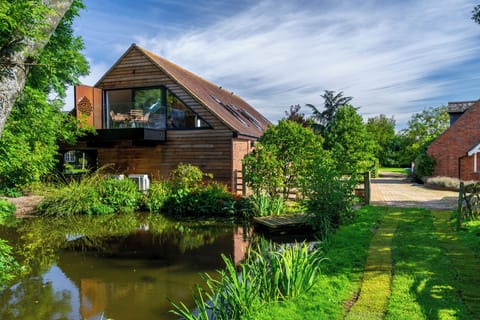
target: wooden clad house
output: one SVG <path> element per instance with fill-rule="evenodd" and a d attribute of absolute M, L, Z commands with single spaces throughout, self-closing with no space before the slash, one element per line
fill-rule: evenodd
<path fill-rule="evenodd" d="M 98 167 L 108 165 L 108 170 L 118 174 L 148 174 L 150 179 L 158 179 L 166 176 L 180 163 L 192 164 L 213 175 L 215 180 L 226 184 L 236 192 L 236 175 L 241 169 L 241 161 L 244 155 L 250 151 L 254 142 L 260 137 L 269 124 L 268 120 L 238 96 L 138 46 L 133 44 L 93 87 L 80 85 L 75 88 L 75 113 L 77 118 L 95 127 L 98 133 L 82 138 L 77 145 L 63 148 L 65 161 L 75 161 L 74 155 L 81 152 L 91 164 L 95 162 Z"/>

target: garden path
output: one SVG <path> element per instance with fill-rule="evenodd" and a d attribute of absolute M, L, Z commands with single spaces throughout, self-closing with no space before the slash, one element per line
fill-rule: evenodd
<path fill-rule="evenodd" d="M 458 199 L 458 192 L 454 191 L 440 190 L 429 189 L 420 184 L 408 181 L 405 177 L 398 177 L 378 178 L 372 179 L 371 188 L 371 204 L 375 205 L 395 207 L 407 207 L 424 208 L 438 210 L 452 210 L 456 208 Z"/>

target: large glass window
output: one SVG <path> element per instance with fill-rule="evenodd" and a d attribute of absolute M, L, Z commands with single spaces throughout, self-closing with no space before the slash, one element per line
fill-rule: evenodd
<path fill-rule="evenodd" d="M 155 88 L 111 90 L 106 91 L 105 108 L 107 115 L 106 128 L 120 128 L 143 127 L 162 129 L 182 129 L 209 128 L 208 124 L 189 108 L 177 97 L 169 90 L 164 87 L 159 87 Z"/>

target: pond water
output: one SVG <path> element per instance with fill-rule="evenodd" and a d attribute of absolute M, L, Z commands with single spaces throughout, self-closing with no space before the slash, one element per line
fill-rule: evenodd
<path fill-rule="evenodd" d="M 179 318 L 168 312 L 172 307 L 168 299 L 184 302 L 187 306 L 192 305 L 191 291 L 195 284 L 201 283 L 201 273 L 215 274 L 216 270 L 223 268 L 222 253 L 238 262 L 242 260 L 249 243 L 249 228 L 229 223 L 202 223 L 174 222 L 160 215 L 143 214 L 99 217 L 76 217 L 61 219 L 32 218 L 9 227 L 0 227 L 0 238 L 7 239 L 14 248 L 19 259 L 25 267 L 23 280 L 0 292 L 0 319 L 145 319 L 174 319 Z"/>

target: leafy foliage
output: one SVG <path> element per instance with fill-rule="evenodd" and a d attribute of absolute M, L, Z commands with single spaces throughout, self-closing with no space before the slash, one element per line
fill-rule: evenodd
<path fill-rule="evenodd" d="M 183 188 L 177 189 L 173 189 L 170 195 L 166 200 L 164 204 L 164 208 L 165 212 L 179 216 L 184 215 L 216 216 L 227 215 L 234 213 L 236 209 L 232 208 L 233 202 L 233 195 L 226 190 L 226 187 L 217 183 L 212 183 L 205 185 L 187 189 Z"/>
<path fill-rule="evenodd" d="M 355 175 L 348 177 L 342 177 L 339 171 L 337 171 L 330 160 L 326 159 L 321 159 L 310 166 L 310 173 L 305 179 L 303 192 L 306 196 L 306 204 L 307 210 L 311 217 L 307 221 L 315 230 L 319 231 L 323 238 L 326 238 L 330 232 L 337 228 L 341 224 L 343 224 L 353 219 L 354 189 L 357 184 Z"/>
<path fill-rule="evenodd" d="M 371 135 L 374 141 L 375 151 L 375 156 L 379 161 L 381 166 L 387 165 L 391 165 L 395 162 L 392 158 L 392 150 L 393 144 L 395 140 L 395 122 L 394 118 L 388 118 L 382 114 L 381 115 L 367 119 L 366 128 L 367 132 Z"/>
<path fill-rule="evenodd" d="M 16 210 L 16 206 L 5 199 L 0 199 L 0 221 L 13 215 L 15 215 L 14 214 Z"/>
<path fill-rule="evenodd" d="M 84 46 L 81 39 L 73 35 L 72 23 L 79 10 L 84 7 L 81 1 L 74 1 L 47 44 L 38 57 L 38 62 L 32 67 L 24 90 L 21 96 L 17 101 L 6 123 L 0 143 L 0 183 L 2 188 L 14 188 L 38 181 L 54 169 L 57 162 L 57 141 L 72 142 L 77 134 L 81 134 L 74 120 L 62 112 L 63 103 L 59 100 L 49 100 L 49 95 L 56 93 L 59 97 L 65 97 L 65 86 L 77 83 L 78 77 L 88 73 L 88 64 L 81 53 Z M 0 18 L 9 15 L 6 19 L 6 23 L 0 27 L 0 36 L 3 50 L 24 38 L 38 33 L 41 28 L 42 14 L 46 13 L 46 8 L 41 1 L 8 1 L 0 5 Z M 19 21 L 10 21 L 12 17 L 18 17 Z"/>
<path fill-rule="evenodd" d="M 96 173 L 90 176 L 85 176 L 78 181 L 71 181 L 45 197 L 37 208 L 37 212 L 42 215 L 51 216 L 68 216 L 77 214 L 98 215 L 104 215 L 114 213 L 124 213 L 133 212 L 139 205 L 138 200 L 140 196 L 135 183 L 128 179 L 120 180 L 109 178 Z"/>
<path fill-rule="evenodd" d="M 332 151 L 332 155 L 337 169 L 341 174 L 349 174 L 357 172 L 364 172 L 371 168 L 375 163 L 375 159 L 374 152 L 375 144 L 371 136 L 366 129 L 362 118 L 357 112 L 355 108 L 348 105 L 339 108 L 333 120 L 325 134 L 325 148 Z"/>
<path fill-rule="evenodd" d="M 309 119 L 306 119 L 304 114 L 300 112 L 301 106 L 297 104 L 298 105 L 291 105 L 289 111 L 285 111 L 285 118 L 283 119 L 294 122 L 301 124 L 304 127 L 310 126 L 314 123 Z"/>
<path fill-rule="evenodd" d="M 27 86 L 12 112 L 6 124 L 0 143 L 0 184 L 2 188 L 20 187 L 27 184 L 38 181 L 55 167 L 57 160 L 57 139 L 71 141 L 77 129 L 74 122 L 61 112 L 61 105 L 57 103 L 47 103 L 45 93 Z"/>
<path fill-rule="evenodd" d="M 476 5 L 473 10 L 472 13 L 472 18 L 476 23 L 480 24 L 480 5 Z"/>
<path fill-rule="evenodd" d="M 44 28 L 46 26 L 45 17 L 51 11 L 44 5 L 43 1 L 37 0 L 26 0 L 24 1 L 1 1 L 0 6 L 0 56 L 3 59 L 9 56 L 14 52 L 19 51 L 24 47 L 24 39 L 31 38 L 45 39 Z M 1 61 L 5 63 L 6 61 Z"/>
<path fill-rule="evenodd" d="M 425 147 L 418 155 L 415 160 L 415 169 L 414 173 L 417 177 L 421 178 L 431 176 L 433 173 L 435 167 L 436 161 L 433 157 L 429 156 L 427 152 Z"/>
<path fill-rule="evenodd" d="M 399 133 L 404 137 L 403 139 L 404 147 L 402 148 L 401 161 L 404 163 L 409 163 L 413 161 L 425 146 L 432 142 L 437 137 L 445 131 L 449 126 L 449 117 L 446 106 L 441 106 L 439 107 L 433 107 L 424 109 L 422 112 L 416 113 L 411 118 L 408 123 L 408 127 Z"/>
<path fill-rule="evenodd" d="M 156 181 L 152 182 L 148 191 L 147 197 L 145 201 L 145 205 L 147 209 L 151 212 L 160 212 L 163 208 L 170 195 L 171 191 L 171 186 L 169 182 L 165 181 Z"/>
<path fill-rule="evenodd" d="M 317 126 L 313 128 L 318 128 L 321 133 L 325 132 L 333 120 L 339 108 L 347 104 L 354 98 L 350 97 L 343 96 L 343 91 L 338 92 L 340 93 L 335 93 L 335 91 L 325 90 L 323 95 L 320 96 L 324 99 L 324 110 L 320 112 L 314 105 L 310 104 L 305 105 L 312 109 L 313 115 L 313 119 L 317 122 Z"/>
<path fill-rule="evenodd" d="M 285 213 L 286 209 L 285 198 L 278 196 L 273 197 L 269 195 L 260 193 L 261 194 L 256 194 L 249 197 L 247 199 L 252 209 L 251 210 L 253 216 L 260 216 L 279 215 Z"/>
<path fill-rule="evenodd" d="M 12 249 L 4 239 L 0 239 L 0 287 L 6 285 L 14 276 L 18 268 L 18 264 L 13 257 L 12 253 Z"/>
<path fill-rule="evenodd" d="M 204 173 L 197 167 L 190 164 L 186 164 L 180 163 L 177 168 L 172 171 L 170 175 L 170 180 L 172 184 L 172 189 L 183 189 L 188 190 L 193 189 L 199 185 L 202 181 L 204 177 Z M 212 176 L 210 174 L 206 174 L 207 178 Z"/>
<path fill-rule="evenodd" d="M 320 273 L 320 265 L 323 259 L 321 251 L 317 249 L 311 250 L 310 246 L 305 243 L 278 247 L 271 243 L 264 243 L 249 251 L 248 259 L 240 266 L 238 271 L 233 261 L 223 256 L 222 257 L 226 265 L 225 270 L 220 270 L 218 279 L 209 275 L 205 275 L 206 290 L 200 287 L 196 288 L 197 293 L 194 297 L 196 312 L 192 313 L 188 307 L 182 303 L 171 302 L 174 308 L 171 312 L 186 319 L 252 319 L 254 315 L 263 304 L 282 300 L 293 299 L 307 292 L 311 289 Z"/>
<path fill-rule="evenodd" d="M 279 194 L 286 198 L 291 191 L 300 187 L 302 177 L 308 174 L 307 169 L 308 164 L 318 157 L 328 157 L 322 147 L 323 138 L 315 134 L 310 128 L 306 128 L 295 122 L 285 120 L 281 120 L 276 126 L 271 125 L 260 138 L 253 152 L 245 157 L 243 161 L 244 169 L 244 179 L 248 186 L 252 188 L 255 194 L 259 194 L 265 192 L 272 196 Z"/>

